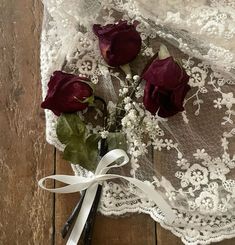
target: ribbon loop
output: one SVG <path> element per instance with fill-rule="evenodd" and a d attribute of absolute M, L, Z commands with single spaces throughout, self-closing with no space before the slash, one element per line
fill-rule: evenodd
<path fill-rule="evenodd" d="M 56 193 L 72 193 L 81 191 L 87 189 L 92 183 L 96 182 L 95 178 L 87 178 L 80 176 L 61 175 L 52 175 L 44 178 L 40 179 L 38 183 L 40 187 L 48 191 Z M 65 184 L 69 184 L 67 186 L 56 188 L 46 188 L 44 185 L 44 181 L 49 179 L 54 180 L 56 180 Z"/>
<path fill-rule="evenodd" d="M 129 159 L 125 151 L 118 149 L 114 149 L 101 158 L 100 162 L 99 162 L 94 175 L 91 177 L 74 176 L 66 175 L 52 175 L 41 179 L 38 183 L 40 187 L 51 192 L 58 193 L 68 193 L 79 192 L 86 189 L 86 193 L 83 202 L 82 206 L 76 221 L 70 236 L 67 242 L 67 245 L 76 245 L 79 240 L 93 204 L 99 183 L 101 183 L 107 180 L 115 179 L 117 178 L 122 179 L 130 183 L 141 190 L 145 194 L 147 198 L 153 201 L 161 210 L 165 214 L 165 218 L 168 223 L 172 223 L 175 218 L 175 214 L 171 207 L 168 203 L 162 196 L 160 192 L 154 189 L 154 187 L 143 181 L 130 177 L 114 174 L 107 174 L 108 170 L 115 167 L 119 167 L 123 166 L 129 162 Z M 63 187 L 50 189 L 44 186 L 44 181 L 48 179 L 56 180 L 68 185 Z M 121 164 L 115 164 L 116 161 L 122 159 Z"/>
<path fill-rule="evenodd" d="M 116 149 L 109 151 L 107 154 L 102 157 L 96 169 L 95 174 L 96 175 L 100 174 L 104 174 L 108 172 L 108 170 L 115 167 L 119 167 L 123 166 L 129 162 L 129 158 L 124 150 L 119 149 Z M 121 158 L 123 158 L 123 161 L 119 164 L 111 165 Z"/>

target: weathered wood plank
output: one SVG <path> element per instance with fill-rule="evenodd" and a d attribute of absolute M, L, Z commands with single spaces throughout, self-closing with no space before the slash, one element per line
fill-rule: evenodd
<path fill-rule="evenodd" d="M 183 245 L 183 243 L 179 238 L 174 235 L 169 231 L 164 229 L 159 225 L 157 225 L 157 244 L 160 245 Z M 212 243 L 215 245 L 231 245 L 235 244 L 235 239 L 229 239 L 216 243 Z"/>
<path fill-rule="evenodd" d="M 93 245 L 155 245 L 156 241 L 154 223 L 152 219 L 149 216 L 141 214 L 133 214 L 129 217 L 118 217 L 112 218 L 98 215 L 96 224 L 95 225 L 93 241 Z"/>
<path fill-rule="evenodd" d="M 157 223 L 156 233 L 157 241 L 157 245 L 166 245 L 164 244 L 171 245 L 183 245 L 182 241 L 179 239 L 181 238 L 179 238 L 174 235 L 169 231 L 164 229 L 158 224 Z"/>
<path fill-rule="evenodd" d="M 0 61 L 0 132 L 0 212 L 0 244 L 50 244 L 52 240 L 52 224 L 53 202 L 52 196 L 48 193 L 39 189 L 36 181 L 43 176 L 53 173 L 53 148 L 46 143 L 44 134 L 45 126 L 44 113 L 40 108 L 41 94 L 39 62 L 39 45 L 42 11 L 41 1 L 25 0 L 18 1 L 8 0 L 0 0 Z"/>
<path fill-rule="evenodd" d="M 231 245 L 235 244 L 235 239 L 234 238 L 232 239 L 227 239 L 217 243 L 214 243 L 214 245 Z"/>
<path fill-rule="evenodd" d="M 80 197 L 81 196 L 77 193 L 72 193 L 74 194 L 56 194 L 55 197 L 55 243 L 56 245 L 60 245 L 65 244 L 66 240 L 62 239 L 61 234 L 61 229 L 70 215 L 72 211 L 76 205 Z M 55 166 L 56 170 L 56 174 L 66 174 L 73 175 L 73 172 L 69 163 L 69 162 L 62 159 L 62 154 L 58 151 L 56 151 L 56 164 Z M 56 186 L 60 186 L 59 182 Z"/>

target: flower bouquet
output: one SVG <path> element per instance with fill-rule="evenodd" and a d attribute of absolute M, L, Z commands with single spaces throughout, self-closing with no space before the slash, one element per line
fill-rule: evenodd
<path fill-rule="evenodd" d="M 48 191 L 60 193 L 81 192 L 81 198 L 61 230 L 64 238 L 72 228 L 67 244 L 76 244 L 83 232 L 86 245 L 91 241 L 92 228 L 97 210 L 103 214 L 120 216 L 127 213 L 146 213 L 163 227 L 171 231 L 187 245 L 206 244 L 235 236 L 235 158 L 233 141 L 235 133 L 234 124 L 235 108 L 234 88 L 235 68 L 234 29 L 235 24 L 234 7 L 231 1 L 224 1 L 138 0 L 42 0 L 45 8 L 41 42 L 41 68 L 43 99 L 42 106 L 45 110 L 46 120 L 46 140 L 63 153 L 64 158 L 70 163 L 76 176 L 55 175 L 44 178 L 39 183 L 42 188 L 47 189 L 44 183 L 45 179 L 54 179 L 64 182 L 66 186 Z"/>
<path fill-rule="evenodd" d="M 129 163 L 138 168 L 139 159 L 148 153 L 150 147 L 159 147 L 157 135 L 161 134 L 160 123 L 180 112 L 184 111 L 183 103 L 186 95 L 190 88 L 188 84 L 189 77 L 180 63 L 172 57 L 165 45 L 161 44 L 158 53 L 152 56 L 139 74 L 133 74 L 132 67 L 134 61 L 141 51 L 142 40 L 140 34 L 136 29 L 139 23 L 135 21 L 129 23 L 121 20 L 117 23 L 103 26 L 97 24 L 93 25 L 93 31 L 97 38 L 104 65 L 112 76 L 116 76 L 119 84 L 114 85 L 119 88 L 117 99 L 108 101 L 101 97 L 96 89 L 96 84 L 87 77 L 80 75 L 68 73 L 62 70 L 53 72 L 48 83 L 48 92 L 41 105 L 43 109 L 51 110 L 58 118 L 56 129 L 56 133 L 59 140 L 64 146 L 63 157 L 71 163 L 80 165 L 89 172 L 88 177 L 59 175 L 50 176 L 40 180 L 39 185 L 43 188 L 53 192 L 64 193 L 69 193 L 82 190 L 82 196 L 73 212 L 66 222 L 62 230 L 62 236 L 66 237 L 72 226 L 74 227 L 67 244 L 77 244 L 84 229 L 84 238 L 85 244 L 90 244 L 92 236 L 92 230 L 99 201 L 102 190 L 102 182 L 114 179 L 120 179 L 137 189 L 161 209 L 169 223 L 174 221 L 175 215 L 170 205 L 154 184 L 147 181 L 142 181 L 135 176 L 135 172 L 132 168 L 129 177 L 109 172 L 115 168 L 120 168 Z M 47 179 L 53 179 L 69 184 L 64 187 L 53 189 L 46 188 L 43 183 Z"/>

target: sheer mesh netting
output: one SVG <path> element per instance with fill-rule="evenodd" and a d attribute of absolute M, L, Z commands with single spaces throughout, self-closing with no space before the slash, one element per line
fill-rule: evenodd
<path fill-rule="evenodd" d="M 155 220 L 181 238 L 185 244 L 206 244 L 235 236 L 235 169 L 234 141 L 235 129 L 233 123 L 235 112 L 234 84 L 235 80 L 235 2 L 231 0 L 202 0 L 198 1 L 188 0 L 136 0 L 130 1 L 122 0 L 43 0 L 45 7 L 41 46 L 41 62 L 43 97 L 45 97 L 50 75 L 56 70 L 60 70 L 89 77 L 94 84 L 98 87 L 97 92 L 108 101 L 116 102 L 118 90 L 116 85 L 122 77 L 121 73 L 117 70 L 108 68 L 99 53 L 98 40 L 92 32 L 92 24 L 97 23 L 104 24 L 117 22 L 120 18 L 131 22 L 135 20 L 139 22 L 137 29 L 141 34 L 143 44 L 141 53 L 135 61 L 130 64 L 133 74 L 140 74 L 149 59 L 158 51 L 160 43 L 164 43 L 168 48 L 171 54 L 180 61 L 190 77 L 189 83 L 191 88 L 184 102 L 185 111 L 165 120 L 152 116 L 145 111 L 141 101 L 144 85 L 139 87 L 137 92 L 139 97 L 139 102 L 128 101 L 130 111 L 122 120 L 123 131 L 127 136 L 129 146 L 128 150 L 131 160 L 129 168 L 121 170 L 126 174 L 147 181 L 158 189 L 176 212 L 177 218 L 172 225 L 167 224 L 163 213 L 151 200 L 147 200 L 142 193 L 126 183 L 114 182 L 105 183 L 99 209 L 105 215 L 121 215 L 132 212 L 141 212 L 149 214 Z M 55 130 L 57 119 L 51 112 L 46 110 L 47 141 L 55 146 L 60 150 L 64 150 L 57 138 Z M 143 113 L 142 122 L 130 115 L 133 110 Z M 77 165 L 72 165 L 76 174 L 89 174 Z M 89 126 L 90 130 L 99 131 L 99 127 Z M 134 125 L 133 129 L 127 125 Z"/>

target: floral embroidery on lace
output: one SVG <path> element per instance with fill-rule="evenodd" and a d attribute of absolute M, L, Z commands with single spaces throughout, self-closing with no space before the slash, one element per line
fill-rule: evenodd
<path fill-rule="evenodd" d="M 45 96 L 47 88 L 47 81 L 54 70 L 62 68 L 67 71 L 89 77 L 94 84 L 99 83 L 102 89 L 107 91 L 107 100 L 110 96 L 115 99 L 117 92 L 112 85 L 121 75 L 104 65 L 99 53 L 98 42 L 90 28 L 86 29 L 84 25 L 90 27 L 91 23 L 98 22 L 103 24 L 113 23 L 120 18 L 130 21 L 137 20 L 141 23 L 137 27 L 143 41 L 141 59 L 152 56 L 158 51 L 154 45 L 156 38 L 161 38 L 172 44 L 190 57 L 181 59 L 182 65 L 186 70 L 190 77 L 191 92 L 184 102 L 185 112 L 167 121 L 144 112 L 142 104 L 126 100 L 128 113 L 122 122 L 123 129 L 128 136 L 128 140 L 130 145 L 128 153 L 132 155 L 130 174 L 139 178 L 145 178 L 150 184 L 159 189 L 175 210 L 177 217 L 173 227 L 164 222 L 164 214 L 149 200 L 131 186 L 110 182 L 104 184 L 100 208 L 101 213 L 108 215 L 112 214 L 119 215 L 129 212 L 143 212 L 149 214 L 164 227 L 170 230 L 176 235 L 180 237 L 185 244 L 206 244 L 235 236 L 235 217 L 234 213 L 235 199 L 235 182 L 234 177 L 235 155 L 231 154 L 231 146 L 235 131 L 233 127 L 235 98 L 232 89 L 235 83 L 235 47 L 231 45 L 235 32 L 235 8 L 233 0 L 211 0 L 209 5 L 203 5 L 204 1 L 189 1 L 185 9 L 186 16 L 180 9 L 184 7 L 186 1 L 174 0 L 165 1 L 161 14 L 156 15 L 141 7 L 141 1 L 111 0 L 98 1 L 94 0 L 46 0 L 45 4 L 46 8 L 46 22 L 42 35 L 41 63 L 43 96 Z M 149 141 L 142 145 L 145 133 L 137 116 L 142 113 L 143 126 L 147 132 L 155 153 L 167 157 L 161 160 L 161 164 L 167 168 L 167 172 L 159 173 L 155 171 L 147 159 L 137 160 L 143 152 L 148 152 Z M 50 111 L 46 111 L 47 140 L 62 151 L 63 147 L 56 137 L 55 129 L 57 118 Z M 76 174 L 88 175 L 87 171 L 76 165 L 71 165 Z M 136 132 L 130 129 L 129 124 L 130 119 L 136 124 Z M 195 145 L 189 140 L 185 142 L 176 140 L 186 136 L 194 141 Z M 203 131 L 202 139 L 196 134 L 191 133 L 195 126 L 199 135 Z M 140 99 L 143 94 L 143 88 L 139 87 L 137 95 Z M 216 115 L 214 120 L 207 120 L 212 114 Z M 210 124 L 212 128 L 204 131 Z M 219 134 L 214 136 L 213 131 Z M 98 128 L 89 130 L 102 130 Z M 207 141 L 207 136 L 212 138 Z M 139 197 L 134 194 L 138 193 Z"/>

